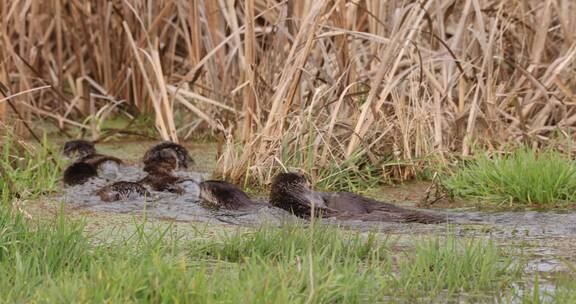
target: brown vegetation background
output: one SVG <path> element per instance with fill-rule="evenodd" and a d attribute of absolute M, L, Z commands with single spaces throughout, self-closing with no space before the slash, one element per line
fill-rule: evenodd
<path fill-rule="evenodd" d="M 247 177 L 265 182 L 280 167 L 298 167 L 326 175 L 337 170 L 354 172 L 369 167 L 380 173 L 409 177 L 420 160 L 432 157 L 440 160 L 472 153 L 476 148 L 497 150 L 514 143 L 546 146 L 558 138 L 571 138 L 576 122 L 575 94 L 576 2 L 572 0 L 433 0 L 411 1 L 353 0 L 168 0 L 162 1 L 0 0 L 0 116 L 3 126 L 19 132 L 25 131 L 22 121 L 50 120 L 64 133 L 80 130 L 93 139 L 102 139 L 102 123 L 112 116 L 153 117 L 158 137 L 178 141 L 207 131 L 224 143 L 218 173 L 236 182 Z"/>

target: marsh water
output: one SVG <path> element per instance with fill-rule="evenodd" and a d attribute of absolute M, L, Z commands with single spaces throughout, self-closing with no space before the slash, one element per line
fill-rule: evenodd
<path fill-rule="evenodd" d="M 294 218 L 282 209 L 264 206 L 245 211 L 215 210 L 203 205 L 199 199 L 199 188 L 191 182 L 185 189 L 185 194 L 179 194 L 154 191 L 150 189 L 151 196 L 145 198 L 112 202 L 103 202 L 95 192 L 107 184 L 118 181 L 138 181 L 147 175 L 139 166 L 121 166 L 119 170 L 119 177 L 114 180 L 108 180 L 100 178 L 94 178 L 84 184 L 66 188 L 62 197 L 58 198 L 68 207 L 74 209 L 83 209 L 98 212 L 143 214 L 147 216 L 166 220 L 190 222 L 208 222 L 237 225 L 257 225 L 265 223 L 273 225 L 278 225 L 287 220 Z M 177 171 L 177 176 L 198 181 L 209 179 L 209 174 L 203 173 Z M 256 200 L 265 200 L 256 198 Z"/>
<path fill-rule="evenodd" d="M 349 229 L 364 231 L 376 231 L 382 233 L 406 236 L 454 233 L 458 235 L 490 238 L 504 244 L 525 246 L 530 256 L 528 263 L 529 272 L 538 272 L 553 273 L 567 269 L 562 260 L 576 260 L 573 244 L 576 240 L 576 212 L 544 212 L 532 211 L 510 212 L 482 212 L 472 208 L 436 209 L 430 211 L 444 214 L 450 219 L 451 225 L 404 224 L 375 222 L 324 220 L 325 223 L 336 225 Z M 198 188 L 193 186 L 186 188 L 186 194 L 180 195 L 171 193 L 151 191 L 151 196 L 144 199 L 113 202 L 102 202 L 95 192 L 99 188 L 115 181 L 136 181 L 146 176 L 138 162 L 140 150 L 150 145 L 139 145 L 138 149 L 131 153 L 133 162 L 121 167 L 118 176 L 115 180 L 96 178 L 83 185 L 66 187 L 57 200 L 63 202 L 68 209 L 110 214 L 124 214 L 143 215 L 161 220 L 184 222 L 203 222 L 209 224 L 244 226 L 256 226 L 264 224 L 280 226 L 288 222 L 302 221 L 287 212 L 267 205 L 265 195 L 254 198 L 264 204 L 260 207 L 245 211 L 213 210 L 202 205 L 198 198 Z M 181 171 L 176 174 L 198 181 L 209 179 L 214 165 L 214 156 L 212 150 L 201 147 L 191 152 L 197 163 L 190 171 Z M 123 146 L 120 150 L 110 147 L 104 151 L 119 157 L 125 156 L 117 150 L 132 151 L 130 147 Z"/>
<path fill-rule="evenodd" d="M 252 210 L 235 211 L 227 210 L 216 210 L 208 208 L 199 201 L 199 189 L 193 185 L 186 187 L 186 192 L 182 195 L 166 192 L 151 191 L 151 196 L 146 198 L 113 202 L 103 202 L 95 193 L 99 188 L 116 181 L 137 181 L 146 175 L 138 165 L 121 166 L 117 179 L 112 180 L 100 178 L 94 178 L 85 184 L 65 188 L 63 196 L 59 199 L 72 209 L 79 208 L 99 212 L 146 214 L 147 216 L 178 221 L 196 221 L 219 222 L 237 225 L 256 225 L 265 224 L 280 225 L 287 221 L 293 221 L 297 219 L 284 210 L 267 205 L 267 200 L 265 196 L 254 198 L 263 205 Z M 455 227 L 459 225 L 489 225 L 487 229 L 479 229 L 484 233 L 489 232 L 493 237 L 506 238 L 543 239 L 554 237 L 576 237 L 576 212 L 541 212 L 537 211 L 505 212 L 481 212 L 471 208 L 432 210 L 431 212 L 444 214 Z M 351 220 L 341 221 L 327 221 L 364 230 L 380 229 L 401 231 L 406 229 L 423 231 L 441 229 L 446 225 L 428 225 L 385 223 L 371 221 L 363 222 Z M 211 174 L 189 171 L 178 171 L 177 175 L 199 181 L 209 179 Z"/>

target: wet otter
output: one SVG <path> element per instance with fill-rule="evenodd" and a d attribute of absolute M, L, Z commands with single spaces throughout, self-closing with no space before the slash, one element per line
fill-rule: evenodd
<path fill-rule="evenodd" d="M 179 194 L 183 194 L 185 191 L 179 184 L 188 181 L 194 181 L 187 179 L 178 177 L 173 175 L 172 172 L 178 168 L 179 159 L 177 154 L 174 150 L 165 148 L 155 152 L 145 159 L 145 165 L 143 170 L 149 174 L 138 182 L 149 185 L 154 191 L 170 192 Z"/>
<path fill-rule="evenodd" d="M 119 159 L 115 157 L 96 153 L 96 150 L 93 143 L 83 140 L 73 140 L 65 143 L 63 150 L 64 155 L 71 157 L 77 156 L 76 161 L 67 168 L 65 172 L 69 172 L 67 176 L 66 173 L 64 179 L 67 184 L 81 184 L 87 181 L 88 178 L 75 181 L 71 180 L 75 176 L 82 176 L 83 172 L 87 172 L 86 165 L 91 166 L 96 170 L 96 174 L 89 177 L 100 176 L 109 179 L 115 179 L 118 174 L 119 166 L 124 163 Z M 83 162 L 84 165 L 76 165 Z M 80 170 L 77 172 L 74 170 Z"/>
<path fill-rule="evenodd" d="M 76 162 L 67 167 L 64 172 L 63 176 L 63 180 L 65 184 L 70 185 L 74 185 L 83 184 L 91 178 L 96 177 L 98 173 L 96 168 L 89 164 L 82 162 Z"/>
<path fill-rule="evenodd" d="M 163 149 L 155 153 L 150 157 L 146 159 L 144 168 L 142 169 L 146 172 L 150 174 L 167 174 L 178 169 L 178 165 L 179 161 L 177 153 L 171 149 Z"/>
<path fill-rule="evenodd" d="M 95 154 L 96 150 L 93 143 L 85 140 L 72 140 L 66 142 L 63 147 L 63 154 L 67 157 L 72 158 L 76 157 L 77 158 L 81 158 L 88 155 Z"/>
<path fill-rule="evenodd" d="M 184 178 L 177 177 L 167 173 L 168 174 L 150 174 L 146 176 L 146 177 L 137 182 L 139 183 L 148 185 L 151 189 L 155 191 L 176 193 L 177 194 L 182 194 L 186 192 L 184 188 L 180 184 L 187 182 L 196 183 L 193 180 Z"/>
<path fill-rule="evenodd" d="M 188 162 L 193 163 L 193 160 L 188 153 L 188 151 L 181 145 L 168 141 L 166 141 L 155 145 L 148 150 L 143 157 L 143 161 L 145 165 L 151 162 L 156 162 L 162 158 L 162 151 L 172 151 L 176 154 L 177 158 L 177 168 L 188 168 Z"/>
<path fill-rule="evenodd" d="M 78 161 L 71 164 L 64 170 L 64 182 L 69 185 L 82 184 L 86 182 L 90 178 L 100 176 L 107 179 L 115 179 L 118 174 L 118 167 L 121 162 L 120 160 L 114 157 L 101 155 L 89 155 L 90 158 L 85 161 Z"/>
<path fill-rule="evenodd" d="M 122 200 L 126 200 L 137 199 L 143 197 L 150 197 L 150 192 L 140 184 L 135 182 L 120 181 L 106 186 L 102 188 L 96 192 L 100 197 L 102 201 L 109 202 Z"/>
<path fill-rule="evenodd" d="M 328 193 L 312 191 L 310 184 L 304 175 L 297 173 L 280 173 L 273 178 L 270 195 L 270 203 L 275 206 L 291 212 L 298 217 L 309 218 L 313 211 L 315 215 L 325 217 L 335 217 L 341 219 L 356 219 L 370 221 L 403 222 L 434 223 L 446 222 L 444 218 L 440 216 L 419 211 L 402 208 L 395 205 L 374 200 L 353 193 L 345 192 Z"/>
<path fill-rule="evenodd" d="M 224 181 L 208 180 L 209 181 L 204 181 L 199 184 L 200 188 L 200 199 L 211 207 L 238 210 L 247 208 L 255 204 L 248 196 L 248 195 L 236 186 L 230 183 Z"/>
<path fill-rule="evenodd" d="M 78 160 L 78 162 L 83 162 L 93 166 L 98 170 L 98 176 L 108 179 L 114 179 L 118 176 L 119 166 L 123 165 L 123 161 L 118 158 L 111 156 L 99 154 L 94 154 L 88 155 Z"/>

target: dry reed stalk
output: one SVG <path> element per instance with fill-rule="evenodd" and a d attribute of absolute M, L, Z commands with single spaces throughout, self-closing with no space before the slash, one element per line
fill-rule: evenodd
<path fill-rule="evenodd" d="M 254 93 L 255 81 L 255 76 L 253 68 L 255 61 L 255 55 L 254 48 L 256 43 L 256 39 L 254 29 L 254 0 L 245 0 L 245 23 L 246 25 L 244 46 L 245 45 L 244 53 L 245 59 L 244 70 L 245 80 L 247 83 L 243 90 L 243 112 L 244 116 L 243 119 L 242 140 L 247 143 L 251 138 L 253 131 L 253 122 L 256 118 L 255 116 L 256 108 L 256 101 Z"/>

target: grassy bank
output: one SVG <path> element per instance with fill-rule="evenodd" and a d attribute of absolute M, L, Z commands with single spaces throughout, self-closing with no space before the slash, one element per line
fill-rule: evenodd
<path fill-rule="evenodd" d="M 407 246 L 410 250 L 397 252 L 389 241 L 380 239 L 374 235 L 362 235 L 320 225 L 300 226 L 288 226 L 281 228 L 262 227 L 254 230 L 232 232 L 211 238 L 200 232 L 184 239 L 170 228 L 143 229 L 145 224 L 138 224 L 137 232 L 101 245 L 95 245 L 95 240 L 83 234 L 83 223 L 67 220 L 63 215 L 50 222 L 30 222 L 10 212 L 2 211 L 0 215 L 0 265 L 3 275 L 0 279 L 0 287 L 5 302 L 165 302 L 195 302 L 252 303 L 256 302 L 299 303 L 370 302 L 394 299 L 429 301 L 456 298 L 489 300 L 512 295 L 512 283 L 520 280 L 522 265 L 513 261 L 509 253 L 488 241 L 478 240 L 459 240 L 454 237 L 415 239 Z"/>
<path fill-rule="evenodd" d="M 458 168 L 447 179 L 444 184 L 458 196 L 470 198 L 483 203 L 499 207 L 514 208 L 532 207 L 541 208 L 572 207 L 576 199 L 576 164 L 570 156 L 555 150 L 548 150 L 535 152 L 525 148 L 516 150 L 507 154 L 487 155 L 481 154 L 469 160 L 462 166 Z"/>

